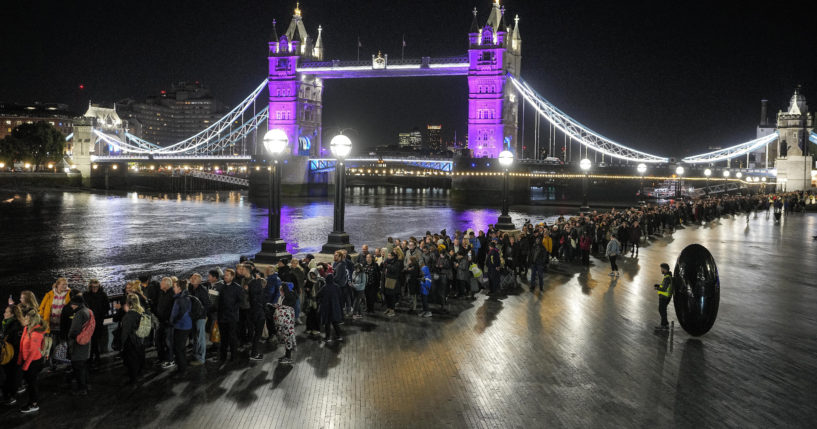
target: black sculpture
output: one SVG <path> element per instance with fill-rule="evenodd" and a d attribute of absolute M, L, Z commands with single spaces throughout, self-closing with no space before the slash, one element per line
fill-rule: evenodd
<path fill-rule="evenodd" d="M 674 298 L 674 306 L 677 319 L 686 332 L 694 336 L 701 336 L 710 330 L 716 319 L 719 305 L 720 287 L 719 275 L 714 258 L 706 248 L 698 244 L 693 244 L 686 247 L 681 253 L 676 262 L 673 280 Z"/>

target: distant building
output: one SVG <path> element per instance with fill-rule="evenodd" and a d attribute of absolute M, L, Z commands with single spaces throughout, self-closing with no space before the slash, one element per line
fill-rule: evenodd
<path fill-rule="evenodd" d="M 79 115 L 68 110 L 68 105 L 59 103 L 39 103 L 27 104 L 5 103 L 0 102 L 0 139 L 10 135 L 14 127 L 27 123 L 32 124 L 38 122 L 46 122 L 51 124 L 62 133 L 67 136 L 73 132 L 73 119 Z M 66 143 L 66 152 L 70 154 L 71 142 Z"/>
<path fill-rule="evenodd" d="M 400 133 L 398 135 L 398 146 L 402 149 L 420 149 L 423 144 L 423 136 L 421 132 L 417 127 L 413 131 Z"/>
<path fill-rule="evenodd" d="M 434 152 L 438 152 L 444 150 L 441 133 L 442 131 L 442 125 L 427 125 L 424 146 Z"/>
<path fill-rule="evenodd" d="M 136 135 L 150 142 L 165 146 L 178 142 L 199 132 L 206 128 L 222 117 L 225 110 L 224 105 L 212 97 L 210 90 L 198 81 L 192 82 L 180 81 L 173 84 L 170 90 L 163 90 L 157 95 L 150 96 L 143 102 L 138 102 L 132 99 L 126 99 L 117 103 L 116 108 L 122 118 L 128 121 L 130 130 Z"/>
<path fill-rule="evenodd" d="M 398 136 L 398 146 L 402 148 L 411 147 L 411 133 L 399 133 Z"/>

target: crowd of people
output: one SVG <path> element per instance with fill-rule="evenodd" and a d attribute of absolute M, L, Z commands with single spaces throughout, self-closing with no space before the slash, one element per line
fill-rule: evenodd
<path fill-rule="evenodd" d="M 175 370 L 173 377 L 185 379 L 191 366 L 205 365 L 208 347 L 216 350 L 210 360 L 221 370 L 246 356 L 251 361 L 262 361 L 261 342 L 277 342 L 283 346 L 282 365 L 293 365 L 296 346 L 296 326 L 302 325 L 305 337 L 330 343 L 344 341 L 342 324 L 381 312 L 390 319 L 400 312 L 426 318 L 447 311 L 451 299 L 472 300 L 482 291 L 492 298 L 527 284 L 531 292 L 543 290 L 550 263 L 590 265 L 590 254 L 610 261 L 610 276 L 618 276 L 617 258 L 627 256 L 638 258 L 641 243 L 649 236 L 673 233 L 678 226 L 711 221 L 726 215 L 749 214 L 753 211 L 798 212 L 808 196 L 791 193 L 778 195 L 731 196 L 582 214 L 567 218 L 561 217 L 551 224 L 525 222 L 520 231 L 503 232 L 490 225 L 486 230 L 442 231 L 404 239 L 388 237 L 383 246 L 371 249 L 365 243 L 355 256 L 343 251 L 335 252 L 332 262 L 318 262 L 311 253 L 300 259 L 281 260 L 262 270 L 245 257 L 233 268 L 208 270 L 205 277 L 195 272 L 187 280 L 170 276 L 152 280 L 147 274 L 126 283 L 122 295 L 111 300 L 97 280 L 91 280 L 83 290 L 70 290 L 66 278 L 59 278 L 40 301 L 29 289 L 8 300 L 0 332 L 2 346 L 3 404 L 13 406 L 20 395 L 27 392 L 27 402 L 19 411 L 30 414 L 39 410 L 38 374 L 45 369 L 66 374 L 76 396 L 88 394 L 88 374 L 97 368 L 109 342 L 107 318 L 115 325 L 111 345 L 123 362 L 129 386 L 137 384 L 146 367 L 146 350 L 156 348 L 155 365 L 162 370 Z"/>

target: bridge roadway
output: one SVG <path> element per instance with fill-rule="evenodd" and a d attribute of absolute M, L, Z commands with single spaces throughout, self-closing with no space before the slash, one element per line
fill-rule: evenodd
<path fill-rule="evenodd" d="M 318 428 L 473 427 L 487 428 L 592 427 L 769 427 L 810 428 L 817 419 L 817 315 L 816 264 L 817 246 L 809 236 L 817 234 L 817 215 L 790 215 L 778 226 L 761 214 L 746 221 L 743 217 L 678 230 L 674 236 L 650 238 L 637 259 L 623 258 L 620 279 L 610 280 L 606 261 L 594 258 L 588 271 L 566 264 L 553 264 L 544 292 L 523 292 L 499 300 L 453 301 L 451 313 L 421 320 L 401 309 L 393 320 L 378 314 L 344 324 L 345 343 L 326 345 L 307 339 L 298 326 L 298 345 L 293 368 L 276 364 L 282 348 L 264 343 L 265 360 L 257 362 L 242 361 L 219 373 L 214 363 L 192 368 L 188 380 L 172 381 L 170 372 L 151 366 L 137 387 L 120 387 L 126 376 L 119 360 L 109 355 L 98 373 L 91 373 L 89 397 L 71 397 L 62 376 L 42 375 L 40 412 L 24 417 L 13 407 L 0 408 L 2 427 L 145 427 L 247 428 L 264 427 Z M 673 262 L 684 246 L 699 242 L 710 249 L 718 263 L 722 284 L 720 312 L 712 331 L 700 338 L 689 337 L 676 323 L 672 332 L 656 333 L 651 328 L 658 320 L 653 284 L 659 281 L 658 263 Z M 670 320 L 676 321 L 671 305 Z"/>

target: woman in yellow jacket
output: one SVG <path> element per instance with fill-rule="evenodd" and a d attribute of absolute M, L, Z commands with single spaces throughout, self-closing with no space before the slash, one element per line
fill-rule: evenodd
<path fill-rule="evenodd" d="M 38 312 L 42 319 L 46 329 L 46 333 L 60 330 L 60 317 L 62 313 L 62 309 L 70 303 L 70 292 L 65 278 L 58 278 L 54 285 L 52 286 L 52 290 L 47 293 L 40 304 Z"/>
<path fill-rule="evenodd" d="M 542 240 L 543 247 L 547 250 L 548 254 L 548 255 L 552 254 L 552 250 L 553 244 L 551 236 L 550 238 L 549 230 L 548 232 L 545 228 L 544 235 L 544 236 Z"/>

